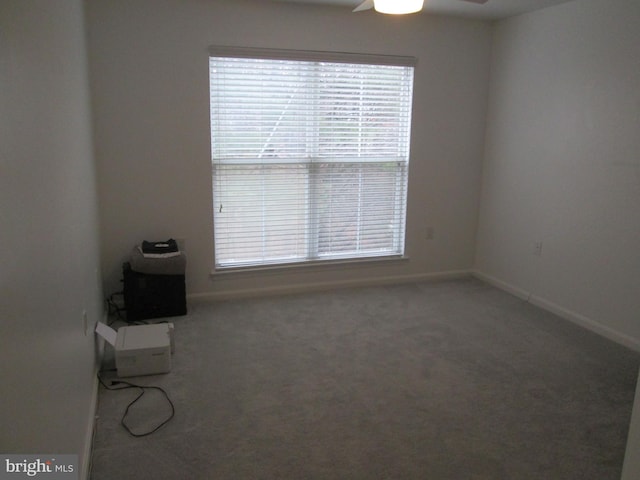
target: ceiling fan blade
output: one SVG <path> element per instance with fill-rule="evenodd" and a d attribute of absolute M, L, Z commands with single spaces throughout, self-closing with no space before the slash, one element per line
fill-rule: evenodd
<path fill-rule="evenodd" d="M 488 0 L 461 0 L 471 3 L 480 4 L 484 4 L 488 2 Z"/>
<path fill-rule="evenodd" d="M 372 0 L 365 0 L 353 10 L 353 12 L 357 12 L 372 9 L 374 6 L 374 1 Z"/>

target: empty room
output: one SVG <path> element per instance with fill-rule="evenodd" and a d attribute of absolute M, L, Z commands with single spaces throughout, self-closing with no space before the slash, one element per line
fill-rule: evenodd
<path fill-rule="evenodd" d="M 1 377 L 0 478 L 30 478 L 55 468 L 60 478 L 247 479 L 259 478 L 430 479 L 640 479 L 640 399 L 636 395 L 640 350 L 640 7 L 638 0 L 413 0 L 399 13 L 401 2 L 336 0 L 4 0 L 0 2 L 0 327 Z M 161 326 L 171 338 L 165 373 L 124 370 L 108 335 Z M 153 301 L 131 294 L 131 278 Z"/>

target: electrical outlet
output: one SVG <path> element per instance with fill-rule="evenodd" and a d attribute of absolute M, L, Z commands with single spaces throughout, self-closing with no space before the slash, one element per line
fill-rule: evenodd
<path fill-rule="evenodd" d="M 534 243 L 533 250 L 533 254 L 536 256 L 541 256 L 542 254 L 543 242 L 541 241 L 537 241 Z"/>

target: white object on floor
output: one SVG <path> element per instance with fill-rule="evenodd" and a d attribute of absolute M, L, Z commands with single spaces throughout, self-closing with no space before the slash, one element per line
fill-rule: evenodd
<path fill-rule="evenodd" d="M 171 369 L 171 354 L 173 350 L 173 323 L 165 323 L 128 326 L 120 327 L 117 332 L 105 324 L 98 322 L 96 332 L 115 348 L 115 360 L 118 377 L 126 377 L 168 373 Z"/>

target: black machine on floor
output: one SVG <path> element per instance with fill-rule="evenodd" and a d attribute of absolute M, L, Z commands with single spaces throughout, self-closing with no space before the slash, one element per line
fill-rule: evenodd
<path fill-rule="evenodd" d="M 127 322 L 162 317 L 178 316 L 187 314 L 186 299 L 185 274 L 186 260 L 184 253 L 178 250 L 175 241 L 171 240 L 164 242 L 145 242 L 134 248 L 129 262 L 123 263 L 124 300 L 127 317 Z"/>

